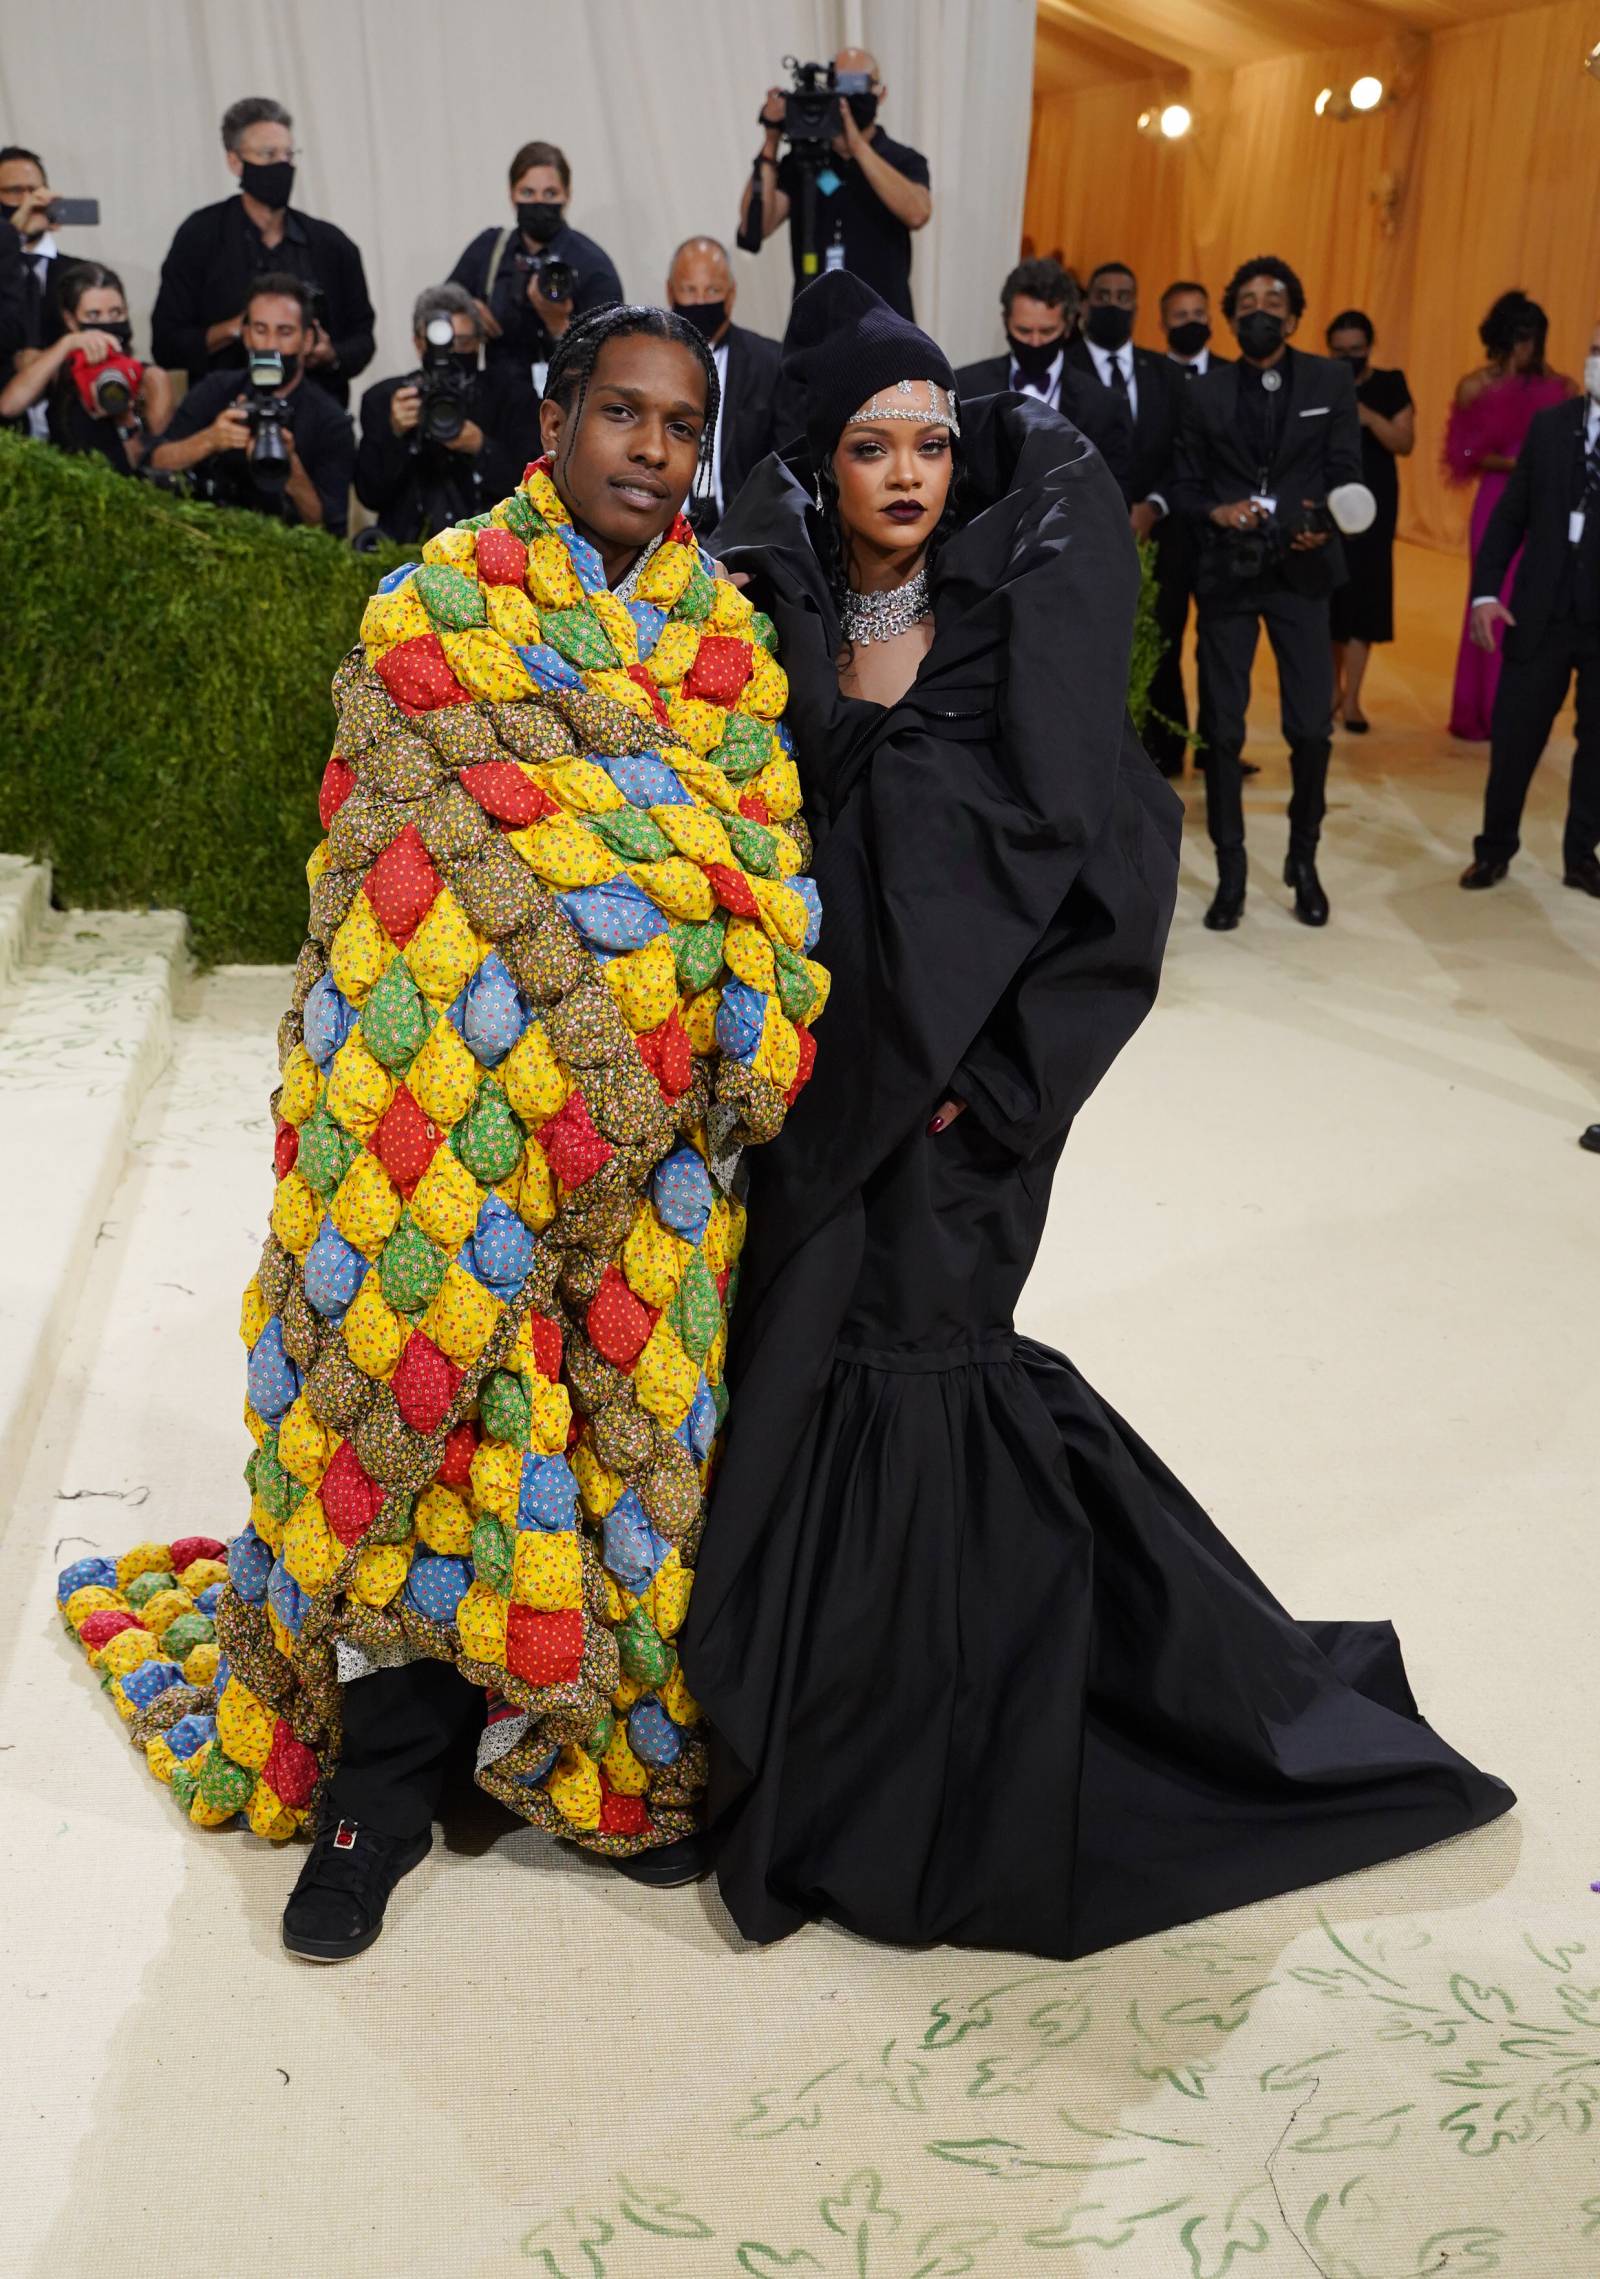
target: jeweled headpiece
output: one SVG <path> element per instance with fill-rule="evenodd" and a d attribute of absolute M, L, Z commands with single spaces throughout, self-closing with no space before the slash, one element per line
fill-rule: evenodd
<path fill-rule="evenodd" d="M 959 437 L 961 431 L 954 391 L 933 380 L 919 381 L 901 379 L 888 391 L 880 389 L 853 415 L 849 424 L 878 420 L 893 420 L 942 425 Z"/>

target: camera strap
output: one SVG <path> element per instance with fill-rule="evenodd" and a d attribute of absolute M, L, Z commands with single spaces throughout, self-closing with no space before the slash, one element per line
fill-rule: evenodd
<path fill-rule="evenodd" d="M 506 226 L 498 232 L 486 275 L 483 297 L 484 302 L 492 307 L 493 295 L 505 254 L 513 232 L 512 227 Z"/>

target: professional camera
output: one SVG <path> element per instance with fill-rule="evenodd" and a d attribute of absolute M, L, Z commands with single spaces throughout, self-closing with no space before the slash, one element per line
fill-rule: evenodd
<path fill-rule="evenodd" d="M 852 96 L 862 97 L 871 93 L 871 77 L 864 73 L 839 74 L 832 63 L 800 62 L 791 56 L 784 59 L 784 67 L 791 75 L 792 84 L 785 94 L 781 131 L 802 159 L 812 153 L 823 153 L 843 131 L 842 103 Z"/>
<path fill-rule="evenodd" d="M 562 225 L 563 209 L 553 202 L 534 200 L 521 202 L 517 206 L 518 229 L 510 249 L 509 266 L 525 281 L 531 274 L 538 277 L 541 294 L 553 303 L 572 300 L 579 281 L 573 264 L 543 250 Z"/>
<path fill-rule="evenodd" d="M 429 319 L 425 328 L 421 367 L 406 383 L 417 388 L 421 400 L 417 431 L 418 441 L 447 445 L 460 436 L 467 417 L 472 378 L 455 363 L 454 328 L 450 316 L 439 314 Z"/>
<path fill-rule="evenodd" d="M 249 392 L 244 412 L 254 437 L 249 466 L 256 487 L 266 491 L 280 491 L 289 481 L 291 463 L 286 406 L 276 391 L 284 384 L 285 368 L 283 355 L 277 350 L 250 350 L 246 367 Z"/>
<path fill-rule="evenodd" d="M 140 386 L 145 368 L 143 364 L 129 355 L 115 355 L 92 364 L 82 350 L 75 350 L 68 360 L 67 368 L 84 409 L 91 417 L 107 419 L 119 424 L 127 418 Z"/>
<path fill-rule="evenodd" d="M 1370 527 L 1375 517 L 1376 501 L 1368 486 L 1357 483 L 1336 486 L 1325 501 L 1287 503 L 1250 528 L 1221 530 L 1224 564 L 1229 575 L 1238 582 L 1253 582 L 1280 566 L 1293 550 L 1293 542 L 1302 535 L 1339 533 L 1354 536 Z"/>

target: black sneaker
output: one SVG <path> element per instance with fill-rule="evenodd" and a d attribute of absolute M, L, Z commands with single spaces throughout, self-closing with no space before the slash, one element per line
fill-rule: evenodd
<path fill-rule="evenodd" d="M 399 1880 L 426 1857 L 432 1846 L 431 1829 L 413 1838 L 394 1838 L 346 1818 L 322 1826 L 284 1910 L 280 1930 L 285 1949 L 306 1959 L 329 1962 L 350 1958 L 368 1949 L 381 1935 L 387 1902 Z"/>
<path fill-rule="evenodd" d="M 709 1840 L 703 1832 L 696 1833 L 634 1854 L 616 1858 L 611 1863 L 619 1873 L 638 1884 L 653 1888 L 671 1888 L 698 1882 L 710 1873 L 712 1862 Z"/>

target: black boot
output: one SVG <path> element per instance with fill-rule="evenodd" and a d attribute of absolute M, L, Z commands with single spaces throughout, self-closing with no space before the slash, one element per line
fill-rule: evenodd
<path fill-rule="evenodd" d="M 1216 931 L 1231 930 L 1237 927 L 1245 905 L 1247 877 L 1247 858 L 1243 847 L 1217 849 L 1218 884 L 1216 893 L 1203 921 L 1207 928 Z"/>
<path fill-rule="evenodd" d="M 637 1853 L 617 1858 L 612 1863 L 618 1872 L 634 1882 L 652 1888 L 671 1888 L 700 1881 L 710 1872 L 712 1862 L 709 1841 L 704 1833 L 698 1831 L 686 1837 Z"/>
<path fill-rule="evenodd" d="M 411 1838 L 395 1838 L 348 1819 L 325 1819 L 282 1915 L 281 1934 L 285 1949 L 306 1959 L 328 1962 L 351 1958 L 371 1946 L 381 1934 L 387 1902 L 399 1880 L 426 1856 L 432 1845 L 431 1830 Z"/>
<path fill-rule="evenodd" d="M 1330 906 L 1316 869 L 1314 853 L 1297 853 L 1291 849 L 1285 866 L 1284 883 L 1292 889 L 1295 897 L 1295 916 L 1304 924 L 1314 927 L 1326 926 L 1330 913 Z"/>

